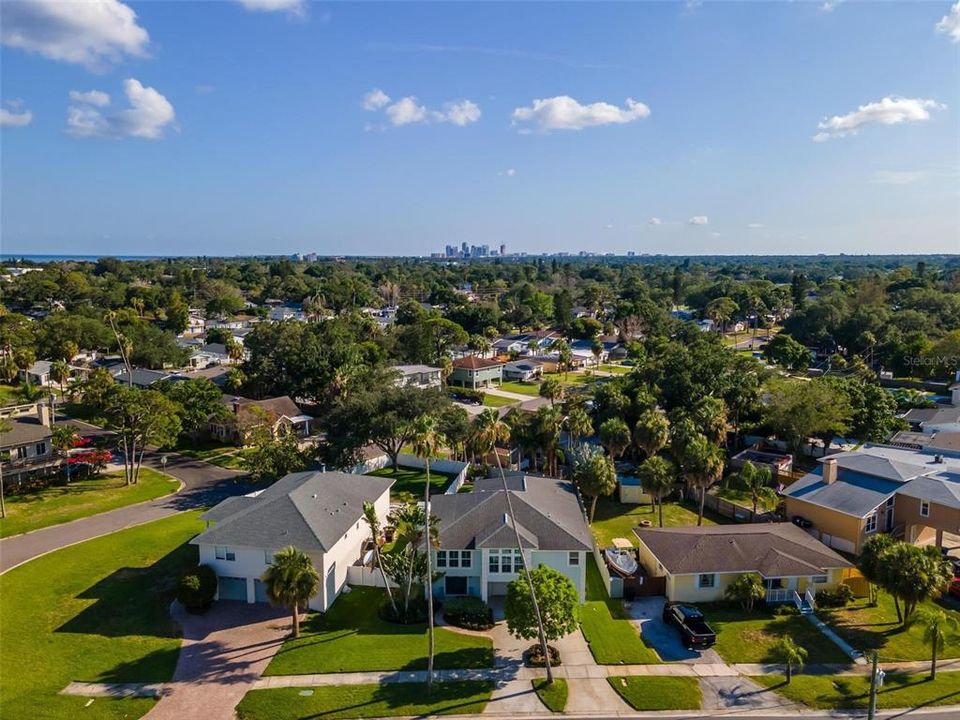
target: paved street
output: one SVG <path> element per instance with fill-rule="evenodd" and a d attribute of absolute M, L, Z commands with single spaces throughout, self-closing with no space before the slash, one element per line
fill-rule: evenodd
<path fill-rule="evenodd" d="M 251 491 L 251 486 L 242 480 L 243 472 L 221 468 L 201 461 L 167 452 L 168 460 L 165 472 L 181 481 L 184 486 L 180 492 L 150 501 L 83 518 L 67 523 L 40 529 L 29 533 L 0 540 L 0 573 L 53 550 L 136 525 L 169 516 L 179 512 L 212 505 L 229 496 Z M 158 470 L 162 468 L 159 453 L 144 457 L 144 466 Z"/>

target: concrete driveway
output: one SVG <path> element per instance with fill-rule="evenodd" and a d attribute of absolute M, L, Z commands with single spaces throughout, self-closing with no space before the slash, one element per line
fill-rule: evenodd
<path fill-rule="evenodd" d="M 234 720 L 234 708 L 260 676 L 290 632 L 290 616 L 286 611 L 263 604 L 250 604 L 228 601 L 219 601 L 203 615 L 189 614 L 176 602 L 171 613 L 183 628 L 183 642 L 172 682 L 165 686 L 161 699 L 144 718 L 151 720 L 181 720 L 185 718 L 201 718 L 205 720 Z"/>
<path fill-rule="evenodd" d="M 725 662 L 713 648 L 704 651 L 690 650 L 684 647 L 677 630 L 662 620 L 662 614 L 666 599 L 661 596 L 637 598 L 626 606 L 634 624 L 638 626 L 645 641 L 655 649 L 664 662 L 679 662 L 695 664 L 725 664 Z"/>

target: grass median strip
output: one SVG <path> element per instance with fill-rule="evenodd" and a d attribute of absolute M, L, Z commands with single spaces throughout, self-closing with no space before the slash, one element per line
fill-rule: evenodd
<path fill-rule="evenodd" d="M 427 667 L 427 640 L 425 624 L 401 625 L 384 621 L 378 616 L 378 608 L 384 598 L 384 591 L 374 588 L 353 588 L 350 593 L 342 594 L 326 614 L 313 614 L 303 625 L 301 638 L 287 641 L 267 668 L 265 675 L 288 675 L 364 671 L 421 670 Z M 493 663 L 492 641 L 488 638 L 458 633 L 438 627 L 435 633 L 436 646 L 435 665 L 436 669 L 465 669 L 491 667 Z"/>
<path fill-rule="evenodd" d="M 539 698 L 544 705 L 553 712 L 563 712 L 567 702 L 568 696 L 568 687 L 565 679 L 559 678 L 555 679 L 552 683 L 548 683 L 546 678 L 538 679 L 532 681 L 533 687 Z"/>
<path fill-rule="evenodd" d="M 388 683 L 376 685 L 327 686 L 311 688 L 285 688 L 249 691 L 236 709 L 239 720 L 296 720 L 321 717 L 331 719 L 399 716 L 456 715 L 478 714 L 482 712 L 490 699 L 494 684 L 488 681 L 436 682 L 428 696 L 424 685 L 417 683 Z"/>
<path fill-rule="evenodd" d="M 597 663 L 610 665 L 625 664 L 651 664 L 660 662 L 658 655 L 644 643 L 637 628 L 623 609 L 621 601 L 608 598 L 603 581 L 592 554 L 587 555 L 587 586 L 586 590 L 587 602 L 583 605 L 581 615 L 581 628 L 584 636 Z"/>
<path fill-rule="evenodd" d="M 99 697 L 87 708 L 87 698 L 57 694 L 72 681 L 101 682 L 163 682 L 171 679 L 180 647 L 179 630 L 168 611 L 178 577 L 197 562 L 197 548 L 184 544 L 203 527 L 194 511 L 114 533 L 54 552 L 31 561 L 0 576 L 0 634 L 4 648 L 0 656 L 0 693 L 4 718 L 70 718 L 78 716 L 93 719 L 136 718 L 147 712 L 155 702 L 150 699 L 113 700 Z"/>
<path fill-rule="evenodd" d="M 624 701 L 637 711 L 695 710 L 701 708 L 702 694 L 697 678 L 686 677 L 620 676 L 608 678 L 610 685 L 621 697 Z"/>
<path fill-rule="evenodd" d="M 112 473 L 88 479 L 72 481 L 68 484 L 51 486 L 36 491 L 6 496 L 7 517 L 0 521 L 0 538 L 32 531 L 164 496 L 173 492 L 178 488 L 178 483 L 165 475 L 143 466 L 138 484 L 127 486 L 122 473 Z M 9 480 L 5 480 L 9 489 Z"/>
<path fill-rule="evenodd" d="M 791 700 L 816 709 L 866 709 L 869 701 L 870 680 L 868 676 L 826 676 L 794 675 L 791 684 L 786 684 L 782 675 L 765 675 L 752 678 L 755 682 L 771 689 Z M 877 705 L 880 709 L 903 708 L 960 704 L 960 672 L 940 672 L 935 681 L 931 681 L 928 674 L 911 674 L 888 672 L 877 695 Z"/>

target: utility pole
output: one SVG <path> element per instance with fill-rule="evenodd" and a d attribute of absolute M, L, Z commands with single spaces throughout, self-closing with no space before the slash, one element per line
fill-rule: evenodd
<path fill-rule="evenodd" d="M 878 669 L 878 651 L 874 651 L 872 661 L 871 678 L 869 702 L 868 709 L 867 720 L 874 720 L 876 712 L 878 686 L 882 684 L 883 672 Z"/>

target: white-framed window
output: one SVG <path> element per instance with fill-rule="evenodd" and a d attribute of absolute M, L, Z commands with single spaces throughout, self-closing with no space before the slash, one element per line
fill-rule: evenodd
<path fill-rule="evenodd" d="M 470 568 L 472 565 L 472 552 L 468 550 L 464 550 L 460 552 L 460 563 L 462 568 Z"/>
<path fill-rule="evenodd" d="M 41 442 L 36 444 L 36 448 L 35 448 L 37 456 L 44 456 L 47 452 L 47 447 L 45 442 Z"/>
<path fill-rule="evenodd" d="M 491 573 L 500 573 L 500 562 L 499 553 L 496 551 L 490 551 L 488 558 L 488 571 Z"/>
<path fill-rule="evenodd" d="M 274 561 L 274 554 L 268 550 L 264 550 L 264 565 L 272 565 Z"/>
<path fill-rule="evenodd" d="M 866 518 L 865 532 L 870 533 L 875 532 L 877 528 L 877 515 L 878 514 L 874 513 Z"/>
<path fill-rule="evenodd" d="M 231 548 L 224 546 L 215 546 L 215 555 L 216 559 L 230 561 L 236 561 L 235 552 Z"/>
<path fill-rule="evenodd" d="M 436 553 L 436 564 L 438 568 L 447 567 L 447 551 L 443 550 L 438 550 Z"/>
<path fill-rule="evenodd" d="M 448 561 L 448 566 L 451 568 L 460 568 L 460 554 L 458 550 L 454 550 L 449 552 Z"/>
<path fill-rule="evenodd" d="M 930 513 L 930 504 L 929 500 L 921 499 L 920 504 L 920 515 L 924 517 L 929 517 Z"/>
<path fill-rule="evenodd" d="M 820 575 L 811 577 L 813 584 L 826 584 L 828 581 L 828 576 L 824 575 Z"/>
<path fill-rule="evenodd" d="M 576 551 L 569 551 L 568 554 L 568 566 L 579 566 L 580 562 L 580 553 Z"/>
<path fill-rule="evenodd" d="M 489 572 L 510 573 L 519 572 L 522 568 L 522 558 L 521 551 L 516 549 L 489 550 Z"/>
<path fill-rule="evenodd" d="M 716 578 L 715 574 L 709 573 L 705 573 L 698 576 L 698 588 L 711 588 L 715 587 Z"/>

